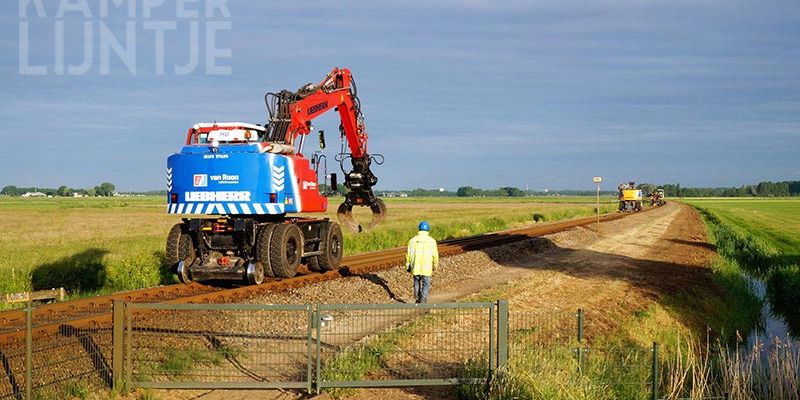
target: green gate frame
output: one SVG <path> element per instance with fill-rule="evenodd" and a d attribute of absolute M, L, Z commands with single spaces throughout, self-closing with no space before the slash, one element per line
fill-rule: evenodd
<path fill-rule="evenodd" d="M 379 304 L 305 304 L 301 305 L 245 304 L 179 304 L 157 303 L 131 303 L 115 300 L 113 304 L 112 357 L 113 387 L 117 389 L 149 388 L 158 389 L 304 389 L 309 393 L 318 393 L 325 388 L 409 387 L 413 386 L 454 385 L 465 383 L 484 383 L 502 366 L 508 362 L 508 303 L 504 300 L 493 302 L 412 304 L 399 303 Z M 300 312 L 307 314 L 307 330 L 306 381 L 258 382 L 219 381 L 215 382 L 182 381 L 178 382 L 156 382 L 134 381 L 132 375 L 132 318 L 134 310 L 167 310 L 234 311 L 238 310 Z M 486 378 L 462 379 L 457 377 L 426 379 L 323 381 L 321 377 L 321 319 L 323 312 L 357 310 L 416 310 L 424 312 L 443 309 L 467 309 L 488 311 L 488 366 L 489 374 Z"/>
<path fill-rule="evenodd" d="M 419 304 L 392 303 L 386 304 L 320 304 L 316 306 L 315 317 L 316 322 L 321 320 L 321 312 L 326 311 L 359 310 L 418 310 L 457 309 L 489 310 L 488 328 L 489 335 L 488 342 L 488 370 L 492 373 L 496 370 L 497 364 L 496 356 L 498 345 L 496 338 L 496 330 L 495 318 L 497 302 L 476 302 L 474 303 L 441 303 Z M 322 367 L 321 363 L 320 344 L 316 350 L 316 387 L 317 393 L 325 388 L 354 388 L 387 387 L 430 386 L 456 385 L 463 383 L 483 383 L 485 379 L 461 379 L 457 377 L 445 378 L 421 379 L 369 380 L 348 380 L 326 381 L 321 378 Z M 321 334 L 320 324 L 316 324 L 316 337 L 319 338 Z"/>
<path fill-rule="evenodd" d="M 123 359 L 125 364 L 119 370 L 124 372 L 124 383 L 126 388 L 181 389 L 301 389 L 312 390 L 312 363 L 311 350 L 313 345 L 311 336 L 312 328 L 312 310 L 311 305 L 237 304 L 177 304 L 155 303 L 125 303 L 122 308 L 115 302 L 113 330 L 114 345 L 112 362 L 114 362 L 114 387 L 122 387 L 122 382 L 116 372 Z M 308 321 L 307 334 L 306 374 L 307 379 L 303 381 L 255 382 L 220 381 L 214 382 L 144 382 L 132 380 L 131 350 L 132 342 L 131 338 L 133 310 L 186 310 L 209 311 L 241 311 L 245 310 L 256 311 L 304 312 Z M 119 354 L 123 351 L 123 346 L 117 344 L 120 337 L 124 345 L 124 355 Z M 124 330 L 124 339 L 122 334 Z"/>

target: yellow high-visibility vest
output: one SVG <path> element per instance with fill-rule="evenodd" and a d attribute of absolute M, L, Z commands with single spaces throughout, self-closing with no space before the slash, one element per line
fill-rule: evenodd
<path fill-rule="evenodd" d="M 410 268 L 413 275 L 431 276 L 434 268 L 438 266 L 439 257 L 437 244 L 436 240 L 429 236 L 429 233 L 425 231 L 419 231 L 418 235 L 409 240 L 406 258 L 406 266 Z"/>

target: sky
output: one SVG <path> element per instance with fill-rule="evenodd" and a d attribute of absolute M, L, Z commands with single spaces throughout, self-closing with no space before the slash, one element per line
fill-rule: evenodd
<path fill-rule="evenodd" d="M 377 189 L 445 188 L 513 186 L 534 189 L 592 189 L 592 176 L 603 176 L 607 190 L 622 181 L 679 183 L 683 186 L 735 186 L 767 180 L 800 180 L 800 3 L 796 1 L 537 1 L 288 1 L 196 0 L 8 0 L 0 2 L 0 89 L 0 117 L 4 122 L 0 152 L 0 186 L 90 187 L 109 180 L 120 190 L 165 189 L 166 158 L 181 149 L 187 129 L 196 122 L 231 121 L 265 123 L 264 93 L 320 81 L 334 66 L 350 68 L 355 76 L 370 138 L 370 152 L 384 154 L 385 164 L 372 168 L 380 180 Z M 314 124 L 327 132 L 329 160 L 338 147 L 337 116 L 333 112 Z"/>

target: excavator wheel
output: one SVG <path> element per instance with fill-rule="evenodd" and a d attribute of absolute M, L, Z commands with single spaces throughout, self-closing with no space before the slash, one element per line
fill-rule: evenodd
<path fill-rule="evenodd" d="M 271 267 L 270 260 L 270 249 L 272 237 L 275 230 L 278 225 L 274 224 L 268 224 L 262 226 L 258 229 L 256 241 L 256 262 L 261 264 L 265 276 L 271 277 L 275 276 Z"/>
<path fill-rule="evenodd" d="M 189 233 L 186 224 L 181 223 L 173 226 L 169 232 L 166 243 L 166 261 L 167 265 L 173 268 L 182 283 L 187 283 L 191 282 L 191 276 L 188 268 L 192 263 L 196 257 L 192 239 Z"/>
<path fill-rule="evenodd" d="M 270 267 L 275 277 L 289 278 L 295 276 L 302 256 L 303 248 L 303 238 L 301 230 L 295 223 L 277 225 L 273 233 L 270 242 L 269 251 Z"/>
<path fill-rule="evenodd" d="M 328 221 L 321 232 L 320 250 L 323 254 L 309 258 L 308 262 L 308 266 L 311 270 L 319 272 L 329 271 L 338 268 L 342 259 L 343 247 L 343 236 L 341 228 L 339 224 L 334 222 Z"/>

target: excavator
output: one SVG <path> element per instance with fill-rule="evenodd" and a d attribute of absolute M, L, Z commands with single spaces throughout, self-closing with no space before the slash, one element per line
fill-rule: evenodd
<path fill-rule="evenodd" d="M 628 183 L 623 183 L 618 186 L 619 212 L 637 212 L 642 210 L 642 199 L 643 197 L 641 189 L 636 188 L 635 182 L 626 182 Z"/>
<path fill-rule="evenodd" d="M 261 284 L 266 277 L 294 277 L 301 263 L 313 271 L 321 272 L 338 268 L 342 258 L 343 234 L 339 224 L 326 218 L 309 218 L 308 213 L 324 213 L 328 207 L 327 195 L 339 192 L 336 173 L 327 174 L 327 158 L 321 151 L 314 151 L 309 159 L 304 152 L 304 140 L 314 129 L 311 121 L 331 110 L 339 111 L 341 147 L 336 157 L 343 175 L 346 194 L 336 213 L 340 223 L 355 232 L 370 230 L 386 217 L 386 205 L 376 197 L 372 189 L 378 181 L 370 166 L 383 164 L 383 156 L 368 152 L 368 136 L 353 75 L 347 68 L 335 68 L 320 82 L 306 84 L 296 91 L 285 90 L 264 95 L 269 120 L 264 124 L 233 122 L 198 123 L 188 129 L 185 145 L 180 152 L 170 156 L 167 161 L 167 213 L 186 216 L 171 228 L 167 237 L 166 260 L 183 283 L 210 280 L 232 280 L 254 285 Z M 354 219 L 352 211 L 355 206 L 371 208 L 373 220 L 365 228 Z M 324 131 L 319 130 L 319 150 L 325 149 Z M 350 165 L 345 173 L 345 163 L 348 159 Z M 289 215 L 303 212 L 302 217 Z"/>

